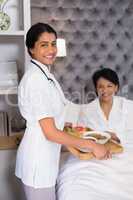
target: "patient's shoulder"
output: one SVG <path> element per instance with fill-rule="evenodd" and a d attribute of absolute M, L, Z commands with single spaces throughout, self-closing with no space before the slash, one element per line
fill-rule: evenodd
<path fill-rule="evenodd" d="M 118 107 L 125 113 L 128 112 L 133 112 L 133 100 L 128 99 L 124 97 L 119 96 L 115 96 L 115 103 L 117 106 Z"/>
<path fill-rule="evenodd" d="M 128 104 L 133 104 L 133 100 L 120 96 L 115 96 L 115 100 L 121 102 Z"/>
<path fill-rule="evenodd" d="M 93 110 L 97 108 L 99 102 L 98 98 L 95 99 L 91 101 L 91 102 L 87 104 L 87 109 L 89 110 Z"/>

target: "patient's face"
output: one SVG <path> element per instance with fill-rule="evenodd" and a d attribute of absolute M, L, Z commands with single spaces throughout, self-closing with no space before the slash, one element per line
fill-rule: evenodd
<path fill-rule="evenodd" d="M 102 78 L 100 78 L 97 82 L 97 89 L 96 87 L 98 95 L 101 101 L 108 102 L 112 101 L 112 99 L 115 94 L 118 90 L 118 86 L 111 82 L 106 79 Z"/>

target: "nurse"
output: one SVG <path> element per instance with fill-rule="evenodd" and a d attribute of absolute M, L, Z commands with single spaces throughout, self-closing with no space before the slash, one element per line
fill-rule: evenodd
<path fill-rule="evenodd" d="M 16 168 L 15 173 L 17 177 L 21 179 L 23 185 L 27 200 L 55 200 L 55 185 L 58 172 L 61 144 L 76 147 L 91 149 L 97 159 L 106 159 L 111 155 L 103 145 L 97 144 L 93 141 L 75 138 L 62 131 L 64 126 L 65 106 L 67 102 L 59 84 L 49 70 L 51 65 L 54 63 L 57 51 L 56 43 L 57 35 L 54 29 L 47 24 L 41 23 L 37 23 L 30 28 L 26 37 L 26 46 L 31 57 L 31 61 L 25 74 L 20 83 L 18 93 L 18 101 L 21 114 L 26 120 L 26 131 L 18 149 L 16 163 Z"/>

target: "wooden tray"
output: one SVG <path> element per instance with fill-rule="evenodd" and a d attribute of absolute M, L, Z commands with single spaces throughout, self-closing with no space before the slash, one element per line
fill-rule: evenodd
<path fill-rule="evenodd" d="M 67 147 L 67 148 L 73 155 L 77 157 L 81 160 L 87 160 L 95 158 L 94 154 L 91 152 L 86 152 L 88 153 L 84 152 L 86 153 L 79 151 L 81 150 L 71 147 Z M 112 154 L 121 153 L 123 152 L 123 147 L 119 144 L 117 144 L 110 140 L 110 141 L 105 144 L 105 146 L 109 149 Z"/>

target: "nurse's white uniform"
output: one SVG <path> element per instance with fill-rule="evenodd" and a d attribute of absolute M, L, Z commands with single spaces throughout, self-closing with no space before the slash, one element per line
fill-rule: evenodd
<path fill-rule="evenodd" d="M 36 63 L 43 69 L 47 76 L 35 65 L 31 62 L 29 70 L 25 74 L 19 86 L 18 97 L 19 106 L 21 114 L 27 121 L 25 134 L 18 149 L 16 163 L 16 168 L 15 173 L 17 177 L 21 179 L 24 184 L 36 188 L 40 188 L 51 187 L 55 186 L 56 180 L 58 173 L 58 169 L 60 154 L 61 145 L 47 140 L 44 133 L 43 133 L 39 124 L 38 120 L 48 117 L 53 117 L 55 121 L 56 127 L 59 129 L 63 129 L 64 124 L 65 112 L 65 108 L 66 100 L 62 91 L 58 83 L 55 79 L 53 75 L 49 72 L 48 68 L 35 60 L 32 60 Z M 49 77 L 52 80 L 48 80 Z"/>

